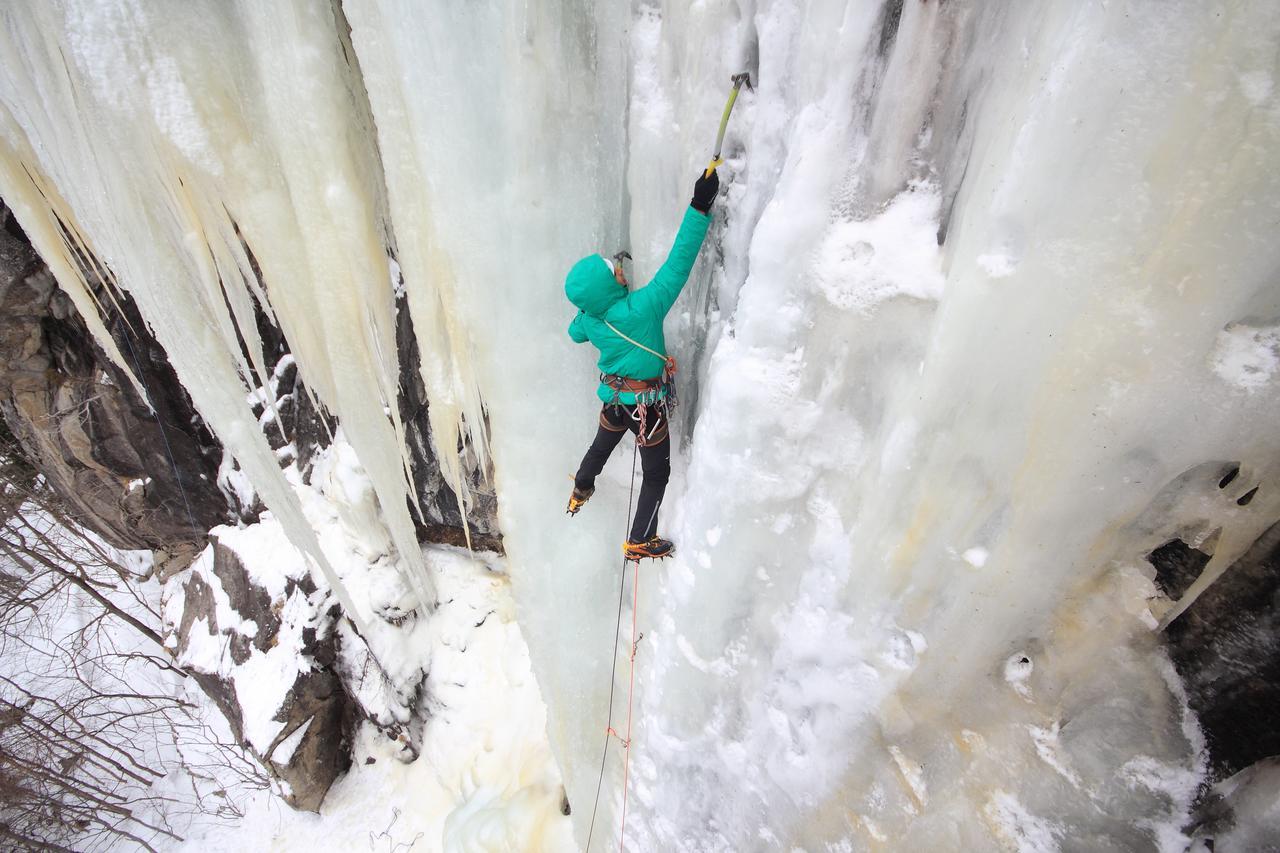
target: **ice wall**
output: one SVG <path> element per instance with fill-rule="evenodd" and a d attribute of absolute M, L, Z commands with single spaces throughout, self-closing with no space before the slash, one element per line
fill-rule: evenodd
<path fill-rule="evenodd" d="M 404 204 L 439 210 L 423 220 L 391 194 L 395 221 L 432 229 L 428 239 L 447 259 L 451 289 L 440 293 L 448 323 L 466 334 L 451 348 L 469 360 L 487 407 L 502 526 L 518 608 L 541 689 L 559 709 L 547 722 L 576 816 L 592 796 L 600 757 L 585 745 L 602 735 L 613 614 L 599 604 L 614 595 L 625 496 L 606 497 L 594 522 L 570 527 L 562 512 L 579 442 L 588 442 L 595 429 L 591 356 L 569 342 L 562 284 L 567 262 L 594 251 L 615 252 L 622 232 L 625 125 L 625 7 L 586 1 L 559 5 L 443 3 L 426 15 L 418 3 L 348 3 L 354 45 L 366 71 L 380 141 L 390 135 L 403 158 L 387 158 L 388 181 L 409 162 L 425 179 L 404 189 Z M 397 138 L 405 126 L 414 128 L 413 136 Z"/>
<path fill-rule="evenodd" d="M 548 724 L 577 804 L 595 787 L 586 765 L 599 760 L 575 749 L 584 729 L 602 733 L 611 615 L 593 606 L 612 593 L 616 547 L 598 548 L 614 534 L 580 524 L 572 544 L 559 516 L 574 448 L 595 430 L 592 396 L 565 374 L 591 376 L 591 357 L 564 337 L 563 274 L 568 258 L 619 248 L 625 229 L 626 8 L 619 4 L 439 3 L 325 2 L 156 4 L 130 0 L 31 2 L 0 9 L 5 64 L 0 73 L 0 103 L 9 111 L 0 196 L 30 203 L 16 212 L 47 258 L 70 254 L 56 224 L 66 224 L 134 299 L 205 417 L 297 544 L 325 568 L 330 564 L 279 471 L 245 396 L 262 383 L 262 365 L 243 361 L 237 333 L 258 357 L 251 296 L 267 306 L 285 333 L 305 384 L 338 419 L 375 486 L 385 522 L 424 599 L 434 595 L 413 541 L 406 503 L 404 441 L 395 417 L 394 294 L 387 252 L 398 260 L 419 345 L 439 458 L 452 465 L 459 439 L 495 456 L 503 528 L 514 533 L 512 573 L 537 646 L 541 689 L 562 698 L 565 711 Z M 89 286 L 69 262 L 58 278 L 94 315 Z M 345 595 L 338 564 L 327 576 L 358 623 L 369 604 Z M 41 192 L 46 185 L 63 191 L 66 201 Z M 599 503 L 624 513 L 616 495 Z M 580 424 L 580 437 L 566 438 L 567 424 Z"/>
<path fill-rule="evenodd" d="M 1030 7 L 913 2 L 646 8 L 632 36 L 637 66 L 661 87 L 633 95 L 632 234 L 649 233 L 673 195 L 647 178 L 695 166 L 698 151 L 671 148 L 645 118 L 663 111 L 670 127 L 710 126 L 706 91 L 758 55 L 759 88 L 731 139 L 719 269 L 707 269 L 681 306 L 685 354 L 708 346 L 675 534 L 684 553 L 642 593 L 641 712 L 632 784 L 640 809 L 627 828 L 634 848 L 985 849 L 998 842 L 1023 849 L 1184 849 L 1179 830 L 1200 770 L 1197 736 L 1153 631 L 1159 612 L 1142 555 L 1174 535 L 1201 539 L 1222 528 L 1215 563 L 1226 564 L 1277 515 L 1280 494 L 1242 508 L 1216 484 L 1235 460 L 1265 492 L 1277 464 L 1274 326 L 1280 313 L 1279 256 L 1267 231 L 1277 209 L 1276 12 L 1250 4 L 1042 4 Z"/>

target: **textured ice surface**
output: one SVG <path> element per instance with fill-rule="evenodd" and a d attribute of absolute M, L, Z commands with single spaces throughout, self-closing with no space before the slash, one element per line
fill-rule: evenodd
<path fill-rule="evenodd" d="M 1212 368 L 1221 379 L 1231 385 L 1251 393 L 1268 389 L 1280 368 L 1280 327 L 1269 327 L 1259 328 L 1244 324 L 1233 323 L 1220 332 L 1214 349 L 1210 356 Z"/>
<path fill-rule="evenodd" d="M 697 164 L 689 128 L 714 133 L 711 91 L 741 64 L 758 63 L 758 91 L 743 98 L 726 144 L 729 177 L 714 233 L 724 265 L 706 265 L 677 310 L 676 356 L 696 357 L 696 427 L 679 436 L 687 465 L 668 527 L 685 551 L 641 592 L 640 711 L 628 834 L 636 848 L 746 849 L 765 836 L 810 849 L 833 843 L 913 849 L 1082 846 L 1178 849 L 1187 787 L 1151 781 L 1195 778 L 1204 771 L 1179 692 L 1166 681 L 1142 555 L 1169 536 L 1225 527 L 1219 566 L 1274 518 L 1276 504 L 1240 513 L 1212 476 L 1228 460 L 1244 460 L 1252 483 L 1275 476 L 1277 392 L 1269 335 L 1280 309 L 1266 217 L 1276 214 L 1277 101 L 1240 80 L 1273 74 L 1277 13 L 1147 4 L 1119 8 L 1061 3 L 1030 10 L 959 4 L 851 4 L 810 2 L 801 10 L 761 2 L 726 31 L 725 18 L 672 3 L 650 8 L 632 47 L 659 69 L 665 97 L 646 90 L 631 106 L 671 113 L 682 145 L 647 135 L 643 116 L 631 116 L 632 235 L 653 234 L 684 187 L 661 179 Z M 924 636 L 927 650 L 904 657 L 903 630 Z"/>

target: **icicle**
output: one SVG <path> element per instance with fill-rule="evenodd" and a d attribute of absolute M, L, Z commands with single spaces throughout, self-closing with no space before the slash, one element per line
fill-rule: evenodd
<path fill-rule="evenodd" d="M 75 234 L 82 249 L 92 257 L 92 252 L 83 242 L 73 213 L 47 180 L 37 180 L 39 166 L 26 138 L 5 107 L 0 104 L 0 195 L 12 211 L 41 257 L 46 262 L 62 290 L 67 293 L 92 334 L 111 360 L 130 380 L 139 396 L 150 409 L 151 403 L 132 367 L 126 363 L 100 316 L 98 303 L 91 291 L 73 247 L 64 240 L 63 227 Z"/>
<path fill-rule="evenodd" d="M 420 373 L 430 401 L 429 416 L 437 457 L 445 478 L 455 492 L 464 521 L 469 489 L 461 461 L 464 440 L 474 449 L 482 472 L 488 469 L 488 438 L 468 331 L 462 324 L 463 311 L 454 263 L 442 246 L 429 170 L 424 165 L 431 157 L 421 123 L 429 122 L 419 90 L 405 79 L 405 44 L 394 36 L 414 17 L 407 8 L 388 9 L 377 3 L 355 2 L 344 5 L 353 27 L 352 37 L 377 123 L 378 144 L 382 153 L 389 202 L 410 314 L 421 355 Z"/>
<path fill-rule="evenodd" d="M 11 123 L 33 140 L 34 161 L 65 194 L 77 228 L 139 307 L 207 423 L 248 474 L 296 543 L 311 555 L 354 619 L 362 617 L 323 554 L 248 407 L 246 381 L 264 382 L 267 373 L 253 319 L 253 297 L 277 319 L 293 352 L 304 384 L 339 420 L 375 486 L 385 520 L 423 606 L 432 607 L 435 597 L 408 511 L 407 452 L 395 404 L 398 386 L 393 299 L 378 219 L 380 174 L 349 67 L 339 50 L 332 9 L 311 4 L 211 4 L 152 19 L 139 6 L 67 2 L 61 9 L 35 3 L 8 7 L 3 13 L 5 55 L 25 58 L 4 68 L 0 98 L 12 111 L 42 93 L 41 110 L 15 112 Z M 41 250 L 57 264 L 56 233 L 33 200 L 18 218 L 35 232 Z M 60 275 L 104 347 L 114 347 L 69 266 Z M 14 157 L 9 156 L 4 192 L 18 200 Z M 258 261 L 266 287 L 263 295 L 252 273 L 247 251 Z M 197 18 L 205 38 L 193 42 L 182 35 Z"/>

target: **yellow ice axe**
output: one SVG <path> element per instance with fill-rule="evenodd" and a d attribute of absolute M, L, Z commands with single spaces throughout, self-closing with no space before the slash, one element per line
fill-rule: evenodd
<path fill-rule="evenodd" d="M 707 168 L 704 173 L 704 177 L 709 177 L 723 162 L 721 155 L 722 144 L 730 116 L 740 89 L 745 84 L 749 90 L 752 86 L 748 71 L 732 76 L 733 86 L 722 115 L 713 156 Z"/>

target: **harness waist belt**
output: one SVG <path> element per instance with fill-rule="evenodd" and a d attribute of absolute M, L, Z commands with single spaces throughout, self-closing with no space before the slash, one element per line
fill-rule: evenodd
<path fill-rule="evenodd" d="M 646 380 L 636 379 L 613 374 L 601 374 L 601 382 L 616 391 L 629 392 L 642 392 L 656 390 L 663 384 L 660 377 Z"/>

